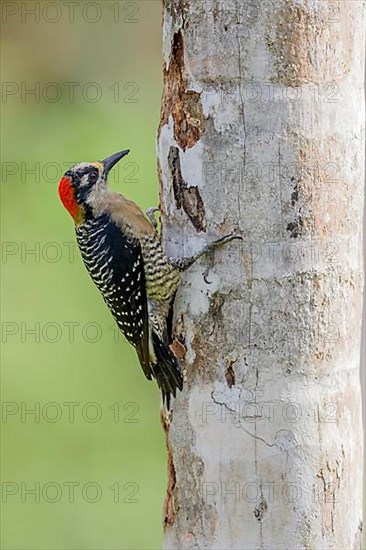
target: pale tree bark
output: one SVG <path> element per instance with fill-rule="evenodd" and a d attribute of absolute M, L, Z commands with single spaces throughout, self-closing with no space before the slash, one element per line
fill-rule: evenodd
<path fill-rule="evenodd" d="M 361 547 L 362 438 L 359 373 L 363 272 L 361 243 L 364 175 L 364 2 L 358 0 L 335 2 L 304 0 L 203 1 L 163 0 L 164 89 L 158 147 L 164 246 L 171 256 L 188 256 L 216 238 L 238 228 L 244 241 L 235 241 L 196 263 L 186 273 L 175 303 L 175 334 L 186 350 L 184 362 L 187 378 L 183 392 L 174 401 L 171 425 L 165 425 L 169 457 L 168 488 L 164 512 L 166 549 L 352 549 Z"/>

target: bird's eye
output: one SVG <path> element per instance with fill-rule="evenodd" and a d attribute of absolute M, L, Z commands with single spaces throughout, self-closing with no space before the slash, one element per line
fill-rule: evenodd
<path fill-rule="evenodd" d="M 95 170 L 93 170 L 93 171 L 89 173 L 88 178 L 88 182 L 91 184 L 95 184 L 97 181 L 99 177 L 99 172 Z"/>

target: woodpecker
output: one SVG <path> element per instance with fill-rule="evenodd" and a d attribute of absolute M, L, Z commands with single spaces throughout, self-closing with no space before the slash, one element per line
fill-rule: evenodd
<path fill-rule="evenodd" d="M 109 189 L 107 183 L 108 172 L 130 151 L 126 149 L 108 157 L 100 162 L 78 164 L 69 169 L 59 181 L 59 197 L 74 220 L 77 242 L 86 268 L 123 334 L 136 350 L 140 364 L 147 379 L 155 378 L 163 395 L 163 402 L 169 411 L 171 397 L 183 388 L 183 373 L 180 363 L 170 349 L 172 341 L 171 331 L 172 303 L 180 281 L 180 272 L 187 268 L 200 256 L 219 244 L 239 237 L 235 234 L 231 234 L 216 241 L 191 258 L 174 260 L 166 256 L 162 248 L 154 217 L 154 209 L 149 209 L 146 215 L 136 203 Z"/>

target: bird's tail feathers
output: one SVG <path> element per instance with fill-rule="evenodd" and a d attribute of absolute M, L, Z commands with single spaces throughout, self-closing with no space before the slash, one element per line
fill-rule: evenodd
<path fill-rule="evenodd" d="M 162 392 L 163 401 L 168 411 L 170 408 L 170 401 L 171 395 L 175 398 L 177 389 L 182 390 L 183 386 L 183 372 L 178 360 L 171 351 L 167 342 L 162 341 L 156 333 L 152 330 L 152 337 L 156 361 L 152 366 L 153 374 Z"/>

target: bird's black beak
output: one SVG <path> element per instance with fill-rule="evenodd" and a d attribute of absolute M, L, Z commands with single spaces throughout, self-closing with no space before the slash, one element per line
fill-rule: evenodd
<path fill-rule="evenodd" d="M 104 172 L 106 176 L 112 168 L 125 156 L 131 151 L 127 149 L 120 152 L 114 154 L 108 157 L 104 160 L 103 159 L 102 163 L 104 167 Z"/>

